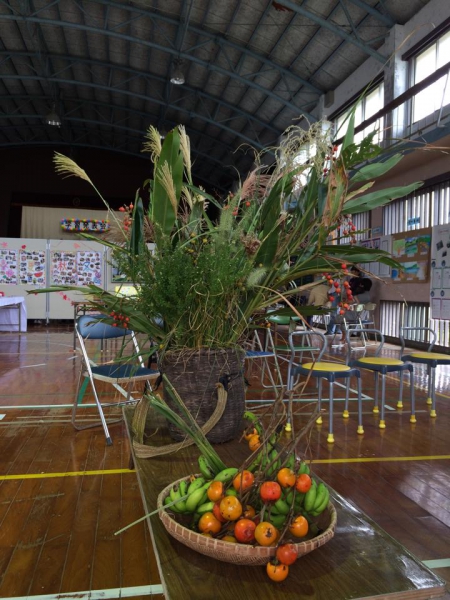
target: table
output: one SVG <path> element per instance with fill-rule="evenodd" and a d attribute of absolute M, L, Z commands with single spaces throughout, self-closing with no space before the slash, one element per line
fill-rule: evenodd
<path fill-rule="evenodd" d="M 445 583 L 355 506 L 332 490 L 331 499 L 337 511 L 337 525 L 335 537 L 324 546 L 299 559 L 284 582 L 276 584 L 268 580 L 263 567 L 237 566 L 212 559 L 197 553 L 170 537 L 157 515 L 150 517 L 148 523 L 165 595 L 168 600 L 191 598 L 198 600 L 310 600 L 314 599 L 327 600 L 371 599 L 384 600 L 424 600 L 445 595 Z M 145 513 L 155 510 L 158 493 L 174 480 L 198 471 L 197 464 L 198 450 L 193 445 L 170 456 L 147 459 L 133 458 L 140 487 Z M 236 441 L 215 446 L 225 463 L 231 466 L 239 463 L 245 457 L 246 447 Z M 131 427 L 132 407 L 123 407 L 129 438 L 132 440 Z M 153 425 L 164 426 L 158 419 Z"/>
<path fill-rule="evenodd" d="M 0 331 L 12 331 L 27 332 L 27 313 L 25 299 L 23 296 L 12 296 L 8 297 L 0 297 Z"/>

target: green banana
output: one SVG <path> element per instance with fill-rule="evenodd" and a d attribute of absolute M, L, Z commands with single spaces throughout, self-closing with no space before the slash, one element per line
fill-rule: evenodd
<path fill-rule="evenodd" d="M 297 492 L 295 496 L 294 503 L 294 505 L 297 510 L 301 507 L 303 506 L 304 500 L 306 495 L 305 493 Z"/>
<path fill-rule="evenodd" d="M 164 505 L 171 504 L 172 502 L 170 495 L 168 495 L 164 500 Z M 169 508 L 169 510 L 171 510 L 174 512 L 179 513 L 181 512 L 176 506 L 172 504 Z"/>
<path fill-rule="evenodd" d="M 325 485 L 321 482 L 317 485 L 317 491 L 316 496 L 313 507 L 312 506 L 312 511 L 316 510 L 322 503 L 325 495 L 326 495 L 326 489 Z"/>
<path fill-rule="evenodd" d="M 322 502 L 319 504 L 315 504 L 314 508 L 311 514 L 314 516 L 318 516 L 319 515 L 325 510 L 328 505 L 330 496 L 328 488 L 324 485 L 325 492 L 322 498 Z"/>
<path fill-rule="evenodd" d="M 179 512 L 184 512 L 186 509 L 186 504 L 185 500 L 181 500 L 182 495 L 180 489 L 182 481 L 179 486 L 172 486 L 170 493 L 171 502 L 175 502 L 171 508 L 178 509 Z M 187 483 L 184 481 L 185 485 Z"/>
<path fill-rule="evenodd" d="M 289 454 L 286 464 L 286 467 L 290 468 L 290 469 L 294 470 L 295 462 L 295 457 L 293 453 Z"/>
<path fill-rule="evenodd" d="M 260 423 L 260 418 L 255 414 L 250 411 L 245 411 L 243 417 L 251 422 L 254 428 L 256 429 L 258 434 L 261 435 L 263 434 L 263 430 Z"/>
<path fill-rule="evenodd" d="M 310 469 L 308 465 L 304 462 L 302 461 L 300 465 L 300 467 L 298 471 L 298 475 L 305 474 L 310 474 Z"/>
<path fill-rule="evenodd" d="M 189 495 L 204 485 L 205 481 L 204 477 L 197 477 L 192 481 L 188 487 L 187 492 L 188 496 Z"/>
<path fill-rule="evenodd" d="M 275 515 L 270 514 L 269 520 L 273 525 L 279 529 L 281 529 L 284 525 L 286 520 L 286 516 L 284 515 Z"/>
<path fill-rule="evenodd" d="M 226 490 L 225 493 L 226 496 L 233 496 L 237 497 L 238 496 L 238 492 L 233 488 L 230 488 Z"/>
<path fill-rule="evenodd" d="M 284 499 L 286 503 L 290 506 L 291 506 L 294 501 L 294 490 L 290 488 L 286 489 L 286 487 L 283 491 Z"/>
<path fill-rule="evenodd" d="M 304 500 L 304 507 L 307 512 L 310 512 L 313 508 L 315 502 L 317 491 L 317 485 L 315 481 L 316 480 L 312 480 L 312 484 L 310 489 L 306 493 Z"/>
<path fill-rule="evenodd" d="M 200 514 L 201 515 L 207 512 L 211 512 L 213 510 L 214 506 L 214 502 L 210 501 L 209 502 L 203 503 L 199 505 L 196 509 L 196 514 Z"/>
<path fill-rule="evenodd" d="M 212 480 L 214 477 L 214 473 L 205 456 L 201 455 L 200 455 L 198 459 L 198 463 L 200 471 L 204 478 L 207 479 Z"/>
<path fill-rule="evenodd" d="M 208 482 L 201 487 L 195 490 L 188 496 L 185 502 L 185 506 L 186 512 L 190 513 L 194 513 L 197 507 L 203 499 L 207 488 L 211 484 Z"/>
<path fill-rule="evenodd" d="M 221 471 L 213 477 L 214 481 L 219 481 L 224 483 L 228 483 L 229 482 L 235 477 L 238 472 L 238 468 L 231 467 L 225 469 Z"/>
<path fill-rule="evenodd" d="M 276 509 L 277 513 L 282 515 L 286 515 L 290 512 L 290 507 L 287 503 L 287 502 L 280 498 L 273 504 L 272 509 Z"/>

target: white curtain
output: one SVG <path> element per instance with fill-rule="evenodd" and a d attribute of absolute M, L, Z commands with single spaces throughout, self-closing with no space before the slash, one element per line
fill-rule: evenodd
<path fill-rule="evenodd" d="M 61 227 L 61 220 L 73 218 L 106 220 L 108 217 L 107 211 L 78 209 L 74 208 L 70 209 L 64 208 L 45 208 L 24 206 L 22 209 L 21 234 L 21 238 L 44 239 L 75 239 L 78 234 L 64 231 Z"/>

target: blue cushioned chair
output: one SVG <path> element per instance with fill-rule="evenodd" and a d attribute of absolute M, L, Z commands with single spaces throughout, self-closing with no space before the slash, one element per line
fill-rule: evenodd
<path fill-rule="evenodd" d="M 77 430 L 81 430 L 97 426 L 101 424 L 105 434 L 107 445 L 111 445 L 112 441 L 107 425 L 121 420 L 119 419 L 107 422 L 104 415 L 103 408 L 110 405 L 119 406 L 126 403 L 135 402 L 131 397 L 131 390 L 132 384 L 143 381 L 148 382 L 159 377 L 159 371 L 145 367 L 134 332 L 130 330 L 112 326 L 104 322 L 104 315 L 98 314 L 86 314 L 76 318 L 75 329 L 80 346 L 82 358 L 82 366 L 72 411 L 72 424 Z M 101 364 L 94 363 L 89 357 L 86 345 L 86 340 L 105 340 L 117 338 L 125 340 L 130 339 L 133 343 L 131 356 L 123 356 L 116 360 Z M 100 417 L 100 423 L 85 425 L 80 425 L 76 423 L 77 409 L 81 403 L 85 392 L 90 382 Z M 96 386 L 96 380 L 111 384 L 122 394 L 126 397 L 126 401 L 101 404 Z M 128 390 L 124 391 L 123 385 L 127 386 Z M 80 382 L 84 376 L 84 382 Z"/>

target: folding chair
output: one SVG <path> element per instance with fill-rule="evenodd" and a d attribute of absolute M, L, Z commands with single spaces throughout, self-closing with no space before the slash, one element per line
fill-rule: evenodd
<path fill-rule="evenodd" d="M 276 388 L 281 384 L 282 378 L 276 353 L 274 349 L 274 344 L 270 327 L 255 327 L 249 340 L 245 343 L 244 348 L 246 352 L 245 359 L 252 362 L 259 359 L 262 363 L 260 378 L 261 385 L 266 388 L 271 387 Z M 279 383 L 277 384 L 273 376 L 269 359 L 273 360 L 274 365 L 277 377 Z M 265 384 L 264 382 L 266 369 L 271 386 Z"/>
<path fill-rule="evenodd" d="M 401 359 L 413 363 L 423 364 L 427 366 L 428 386 L 428 391 L 427 404 L 431 406 L 430 413 L 430 417 L 436 418 L 436 403 L 435 388 L 436 370 L 438 366 L 445 365 L 450 365 L 450 354 L 432 352 L 436 339 L 436 333 L 433 329 L 426 327 L 401 327 L 400 331 L 401 349 Z M 424 331 L 428 331 L 430 335 L 430 343 L 426 352 L 414 352 L 404 355 L 405 343 L 404 332 L 413 331 L 417 332 Z"/>
<path fill-rule="evenodd" d="M 131 388 L 134 383 L 143 381 L 147 382 L 156 379 L 159 375 L 159 371 L 145 367 L 134 331 L 111 326 L 102 320 L 106 317 L 100 314 L 85 314 L 76 319 L 75 328 L 80 346 L 82 358 L 82 365 L 72 411 L 72 423 L 75 429 L 81 430 L 102 425 L 105 435 L 107 445 L 111 445 L 112 441 L 108 429 L 108 424 L 119 422 L 121 419 L 110 420 L 107 422 L 104 415 L 103 408 L 109 406 L 119 406 L 137 401 L 131 398 Z M 90 359 L 86 347 L 86 340 L 106 340 L 116 338 L 123 338 L 122 350 L 125 346 L 127 341 L 130 337 L 133 343 L 131 356 L 120 356 L 121 360 L 115 360 L 105 363 L 97 364 Z M 77 410 L 81 403 L 90 382 L 101 422 L 82 426 L 76 423 Z M 126 397 L 126 401 L 101 404 L 95 381 L 102 381 L 113 385 L 120 393 Z M 125 391 L 122 385 L 126 385 L 129 389 Z M 84 382 L 80 382 L 84 376 Z"/>

